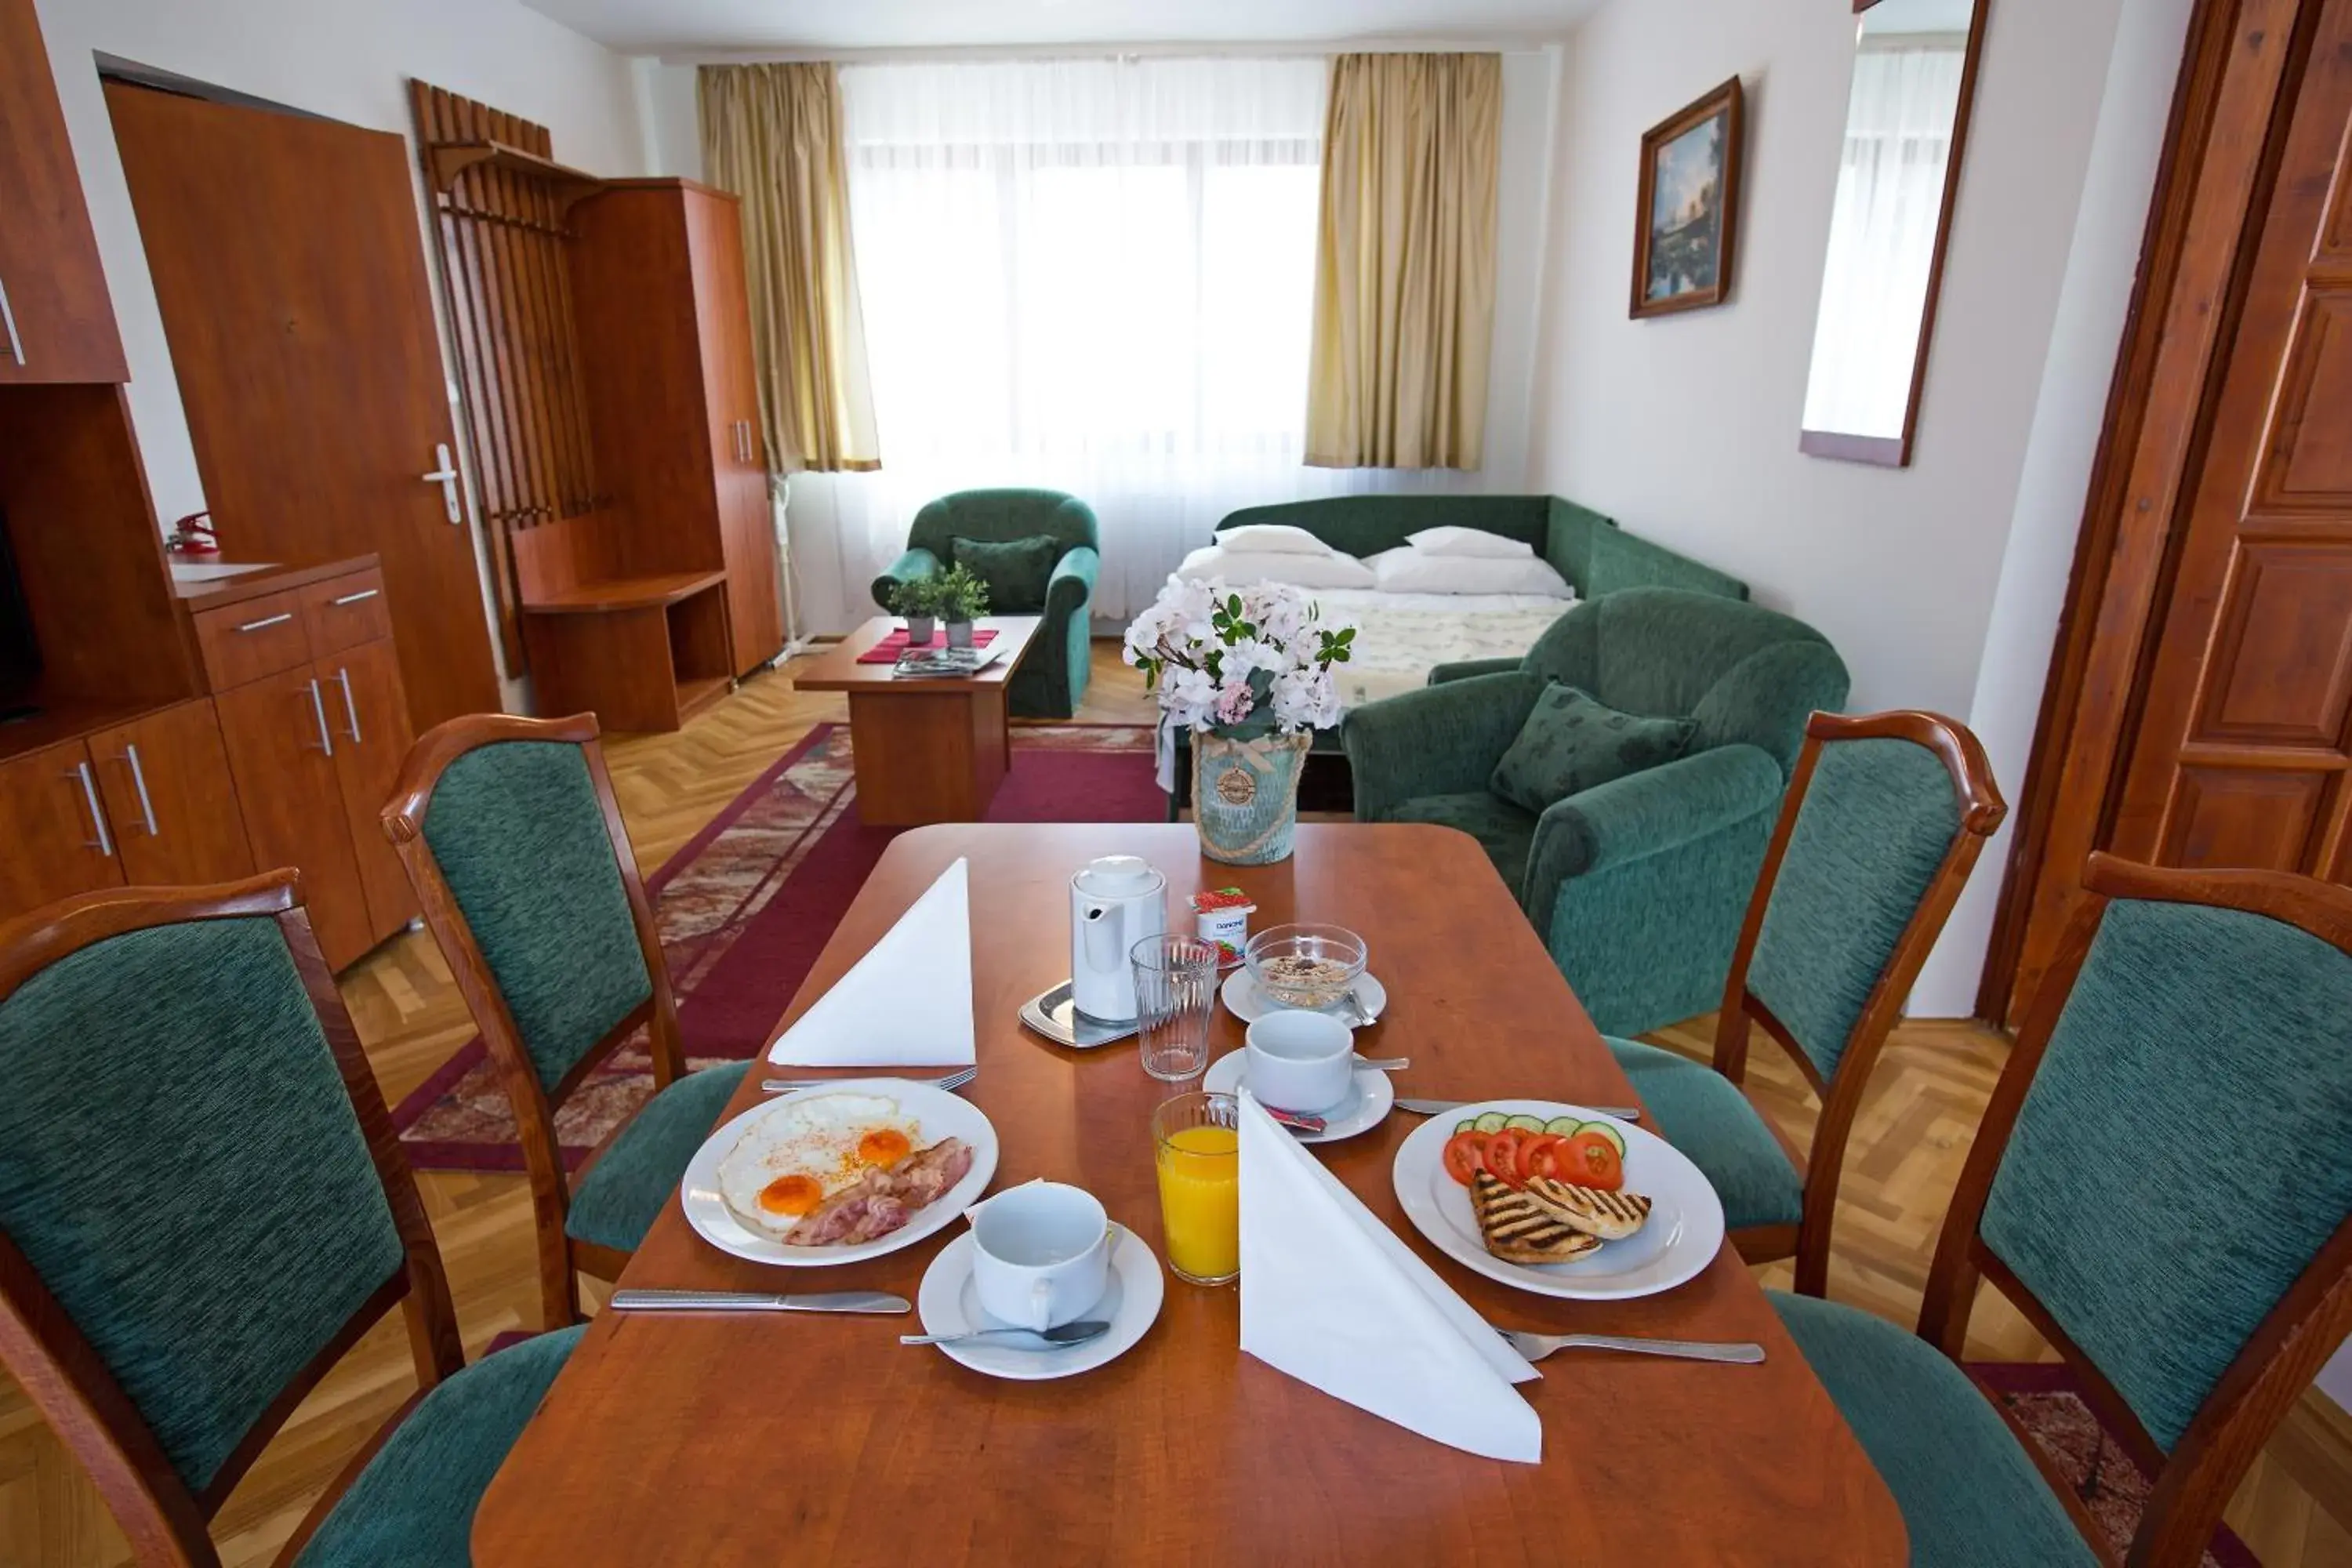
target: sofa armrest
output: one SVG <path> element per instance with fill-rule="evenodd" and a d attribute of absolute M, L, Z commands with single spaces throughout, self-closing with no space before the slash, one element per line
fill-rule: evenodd
<path fill-rule="evenodd" d="M 1557 802 L 1540 816 L 1521 889 L 1523 906 L 1540 932 L 1547 931 L 1560 885 L 1573 878 L 1677 848 L 1756 816 L 1778 812 L 1785 784 L 1777 762 L 1758 747 L 1735 743 L 1685 757 L 1664 766 L 1633 773 Z"/>
<path fill-rule="evenodd" d="M 1521 667 L 1521 658 L 1514 657 L 1459 661 L 1441 664 L 1433 667 L 1424 683 L 1431 687 L 1479 676 L 1517 672 Z"/>
<path fill-rule="evenodd" d="M 871 584 L 871 595 L 877 605 L 887 612 L 890 608 L 887 595 L 894 584 L 940 574 L 943 569 L 940 559 L 929 550 L 919 547 L 908 549 L 880 575 Z"/>
<path fill-rule="evenodd" d="M 1060 557 L 1049 579 L 1043 613 L 1049 627 L 1061 622 L 1068 616 L 1082 610 L 1088 601 L 1099 575 L 1099 552 L 1092 547 L 1079 546 L 1069 549 Z"/>
<path fill-rule="evenodd" d="M 1357 819 L 1379 822 L 1395 805 L 1415 797 L 1480 791 L 1527 720 L 1546 685 L 1540 679 L 1516 671 L 1470 678 L 1392 697 L 1349 710 L 1342 721 L 1341 741 L 1352 769 Z"/>

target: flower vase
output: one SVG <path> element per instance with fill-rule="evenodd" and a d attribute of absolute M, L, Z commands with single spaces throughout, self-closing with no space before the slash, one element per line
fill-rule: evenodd
<path fill-rule="evenodd" d="M 1192 736 L 1193 767 L 1192 812 L 1202 854 L 1210 859 L 1233 865 L 1263 865 L 1286 859 L 1292 854 L 1300 774 L 1312 736 L 1304 731 L 1243 741 L 1207 732 Z"/>
<path fill-rule="evenodd" d="M 908 616 L 904 618 L 908 644 L 914 647 L 927 647 L 931 643 L 934 634 L 934 617 L 929 616 Z"/>
<path fill-rule="evenodd" d="M 971 648 L 974 641 L 974 626 L 972 621 L 950 619 L 945 623 L 946 640 L 949 647 L 954 648 Z"/>

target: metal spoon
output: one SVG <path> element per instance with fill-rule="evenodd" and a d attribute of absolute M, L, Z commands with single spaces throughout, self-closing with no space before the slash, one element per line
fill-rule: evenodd
<path fill-rule="evenodd" d="M 1360 1068 L 1368 1068 L 1390 1072 L 1403 1071 L 1411 1067 L 1411 1058 L 1404 1057 L 1383 1058 L 1370 1058 L 1359 1054 L 1354 1058 L 1354 1066 Z"/>
<path fill-rule="evenodd" d="M 900 1344 L 912 1346 L 958 1343 L 993 1336 L 1016 1334 L 1044 1341 L 1051 1348 L 1066 1348 L 1088 1342 L 1107 1332 L 1112 1326 L 1108 1321 L 1082 1320 L 1039 1331 L 1024 1328 L 999 1328 L 949 1334 L 901 1335 Z"/>

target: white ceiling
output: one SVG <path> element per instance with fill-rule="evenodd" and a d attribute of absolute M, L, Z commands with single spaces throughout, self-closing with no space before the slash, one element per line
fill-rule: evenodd
<path fill-rule="evenodd" d="M 1114 44 L 1307 44 L 1390 37 L 1501 43 L 1558 38 L 1596 6 L 1601 0 L 524 0 L 533 8 L 615 49 L 639 54 Z"/>

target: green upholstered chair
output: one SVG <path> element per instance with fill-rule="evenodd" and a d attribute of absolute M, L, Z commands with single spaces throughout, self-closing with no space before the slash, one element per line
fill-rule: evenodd
<path fill-rule="evenodd" d="M 1512 668 L 1454 678 L 1349 711 L 1341 726 L 1360 821 L 1433 822 L 1465 830 L 1479 841 L 1602 1032 L 1633 1036 L 1703 1013 L 1719 1001 L 1738 933 L 1811 713 L 1842 706 L 1849 688 L 1845 667 L 1821 634 L 1796 620 L 1730 597 L 1671 588 L 1636 586 L 1576 605 Z M 1550 682 L 1570 686 L 1624 713 L 1692 720 L 1694 736 L 1679 759 L 1568 796 L 1538 814 L 1491 793 L 1487 782 Z"/>
<path fill-rule="evenodd" d="M 1776 1292 L 1773 1304 L 1902 1506 L 1915 1564 L 2090 1564 L 2122 1548 L 2135 1568 L 2192 1568 L 2252 1458 L 2352 1326 L 2352 890 L 2281 873 L 2158 870 L 2095 855 L 2084 881 L 2093 898 L 2070 931 L 1996 1088 L 1945 1221 L 1916 1338 L 1853 1309 Z M 2034 1457 L 1958 1363 L 1980 1282 L 2008 1296 L 2078 1373 L 2086 1400 L 2156 1482 L 2131 1542 L 2105 1542 L 2066 1490 L 2043 1487 Z"/>
<path fill-rule="evenodd" d="M 382 817 L 510 1100 L 533 1195 L 545 1326 L 569 1324 L 579 1317 L 575 1269 L 614 1279 L 675 1190 L 687 1164 L 744 1077 L 748 1062 L 685 1074 L 676 1010 L 656 928 L 604 763 L 593 714 L 548 721 L 478 714 L 447 721 L 415 742 Z M 556 1108 L 616 1048 L 643 1035 L 657 1092 L 614 1131 L 573 1180 L 567 1177 L 553 1121 Z"/>
<path fill-rule="evenodd" d="M 1814 715 L 1739 935 L 1718 1014 L 1713 1067 L 1651 1045 L 1614 1038 L 1607 1041 L 1664 1136 L 1696 1162 L 1722 1197 L 1733 1243 L 1750 1264 L 1795 1256 L 1798 1291 L 1823 1295 L 1841 1165 L 1862 1094 L 1885 1040 L 1984 844 L 2007 814 L 1981 745 L 1965 725 L 1932 713 L 1899 711 L 1863 716 Z M 1740 1089 L 1754 1025 L 1783 1047 L 1822 1102 L 1808 1159 L 1801 1160 Z"/>
<path fill-rule="evenodd" d="M 1097 520 L 1085 502 L 1059 491 L 1032 489 L 990 489 L 955 492 L 924 504 L 912 521 L 908 550 L 871 585 L 875 603 L 887 610 L 890 588 L 901 582 L 927 577 L 957 563 L 952 542 L 958 538 L 1000 543 L 1036 536 L 1050 536 L 1065 546 L 1045 585 L 1044 596 L 1034 602 L 992 594 L 991 613 L 1042 616 L 1042 626 L 1008 686 L 1008 710 L 1020 717 L 1066 719 L 1074 716 L 1091 676 L 1089 603 L 1099 568 Z"/>
<path fill-rule="evenodd" d="M 297 1403 L 373 1323 L 404 1304 L 422 1389 L 301 1524 L 282 1559 L 306 1568 L 464 1565 L 478 1499 L 569 1354 L 580 1330 L 541 1335 L 467 1368 L 439 1254 L 376 1083 L 298 900 L 292 871 L 220 887 L 116 890 L 78 897 L 0 927 L 0 1066 L 12 1088 L 0 1100 L 0 1360 L 93 1478 L 142 1564 L 218 1568 L 207 1524 Z"/>

